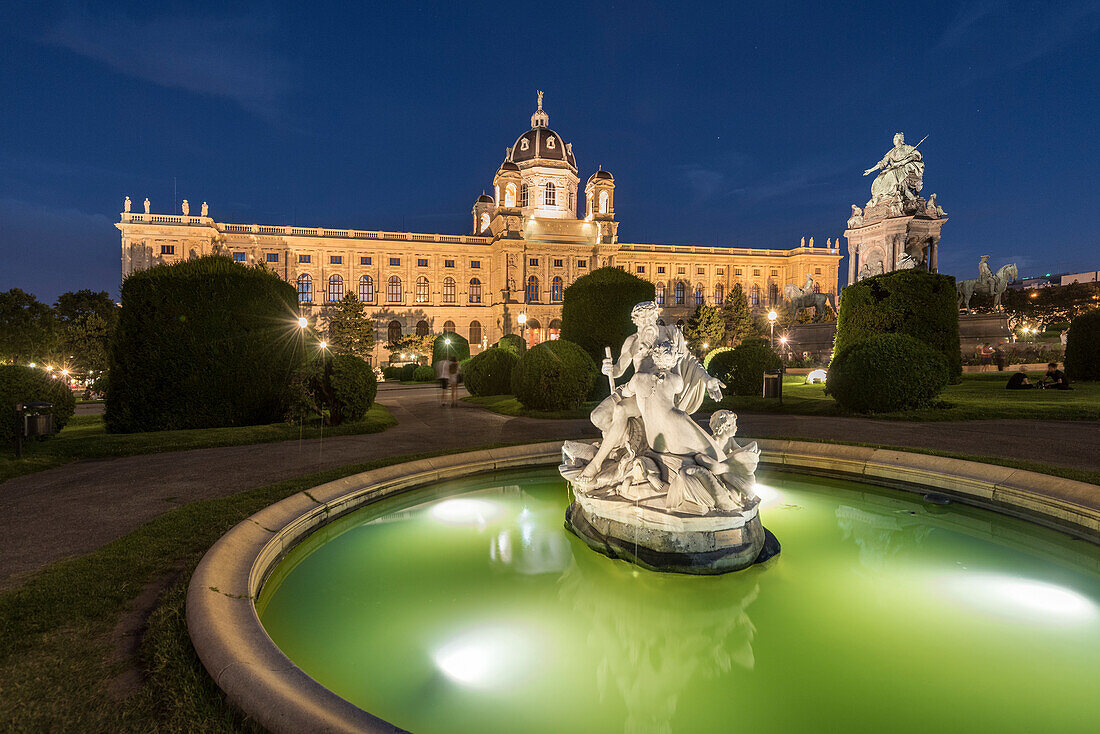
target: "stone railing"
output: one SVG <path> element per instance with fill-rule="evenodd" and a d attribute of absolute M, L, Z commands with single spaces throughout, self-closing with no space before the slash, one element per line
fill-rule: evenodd
<path fill-rule="evenodd" d="M 817 247 L 796 247 L 788 250 L 717 246 L 669 245 L 641 244 L 634 244 L 620 243 L 620 253 L 645 252 L 687 254 L 701 254 L 755 256 L 788 256 L 808 254 L 839 254 L 839 250 L 835 248 Z"/>

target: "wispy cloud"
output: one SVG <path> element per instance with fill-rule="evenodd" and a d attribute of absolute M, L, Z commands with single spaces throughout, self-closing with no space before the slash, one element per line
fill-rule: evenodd
<path fill-rule="evenodd" d="M 62 48 L 105 65 L 118 72 L 165 87 L 182 89 L 198 94 L 230 99 L 252 112 L 264 113 L 265 109 L 279 104 L 294 86 L 291 71 L 283 60 L 269 49 L 266 37 L 273 26 L 270 18 L 260 15 L 226 16 L 196 15 L 133 19 L 119 12 L 101 16 L 71 11 L 39 38 L 43 43 Z"/>

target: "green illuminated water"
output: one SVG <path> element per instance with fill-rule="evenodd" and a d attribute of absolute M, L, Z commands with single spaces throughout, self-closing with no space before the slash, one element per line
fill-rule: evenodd
<path fill-rule="evenodd" d="M 257 605 L 263 624 L 279 647 L 313 678 L 360 707 L 413 732 L 631 732 L 1097 732 L 1100 722 L 1100 548 L 1026 523 L 968 507 L 935 508 L 915 496 L 839 481 L 777 473 L 761 474 L 762 518 L 784 546 L 780 557 L 742 572 L 715 577 L 656 574 L 596 554 L 563 529 L 566 487 L 553 469 L 487 475 L 440 485 L 351 514 L 316 533 L 279 565 Z"/>

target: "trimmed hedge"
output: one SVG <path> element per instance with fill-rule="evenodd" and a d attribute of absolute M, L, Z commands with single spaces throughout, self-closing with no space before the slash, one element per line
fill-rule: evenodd
<path fill-rule="evenodd" d="M 575 409 L 585 402 L 595 382 L 598 372 L 596 364 L 584 349 L 570 341 L 559 339 L 538 344 L 527 351 L 512 369 L 511 392 L 525 407 L 540 410 L 564 410 Z"/>
<path fill-rule="evenodd" d="M 6 443 L 15 439 L 16 421 L 14 415 L 14 406 L 19 403 L 38 401 L 53 403 L 52 413 L 55 433 L 62 430 L 74 413 L 76 400 L 72 392 L 60 379 L 51 379 L 44 370 L 17 365 L 0 365 L 0 441 Z"/>
<path fill-rule="evenodd" d="M 732 351 L 732 347 L 719 347 L 709 351 L 705 356 L 702 363 L 704 368 L 709 371 L 712 360 L 719 354 L 726 352 Z"/>
<path fill-rule="evenodd" d="M 326 376 L 331 387 L 332 406 L 330 410 L 331 423 L 336 426 L 345 421 L 353 421 L 361 419 L 374 403 L 377 391 L 377 382 L 373 370 L 367 362 L 358 357 L 350 355 L 334 355 L 326 371 Z"/>
<path fill-rule="evenodd" d="M 527 347 L 526 342 L 519 334 L 506 334 L 500 338 L 493 347 L 508 351 L 517 356 L 521 355 L 525 352 Z"/>
<path fill-rule="evenodd" d="M 389 365 L 383 369 L 383 376 L 386 381 L 399 381 L 401 378 L 401 366 Z"/>
<path fill-rule="evenodd" d="M 833 396 L 842 407 L 859 413 L 888 412 L 928 406 L 947 384 L 950 376 L 949 364 L 940 353 L 925 343 L 911 336 L 900 334 L 881 334 L 847 347 L 835 356 L 829 368 L 825 392 Z"/>
<path fill-rule="evenodd" d="M 406 382 L 415 380 L 415 373 L 419 365 L 415 363 L 408 363 L 403 365 L 400 370 L 400 380 Z"/>
<path fill-rule="evenodd" d="M 513 352 L 505 348 L 494 347 L 486 350 L 475 356 L 463 365 L 464 383 L 471 395 L 478 396 L 505 394 L 510 392 L 512 372 L 519 359 Z"/>
<path fill-rule="evenodd" d="M 746 339 L 735 348 L 718 352 L 711 357 L 706 371 L 726 384 L 725 393 L 744 396 L 761 396 L 763 388 L 763 377 L 765 370 L 781 369 L 782 363 L 781 358 L 771 347 L 767 340 L 756 338 Z"/>
<path fill-rule="evenodd" d="M 436 378 L 436 374 L 434 369 L 429 365 L 420 365 L 414 370 L 412 380 L 418 382 L 433 382 Z"/>
<path fill-rule="evenodd" d="M 470 357 L 470 349 L 468 340 L 454 332 L 447 332 L 434 338 L 432 352 L 432 364 L 448 358 L 453 358 L 460 362 Z M 446 343 L 448 339 L 450 343 Z"/>
<path fill-rule="evenodd" d="M 914 270 L 900 270 L 861 280 L 845 288 L 840 300 L 836 336 L 834 344 L 834 356 L 851 346 L 870 337 L 886 333 L 909 335 L 925 343 L 944 356 L 953 382 L 961 379 L 962 371 L 955 281 L 953 277 Z"/>
<path fill-rule="evenodd" d="M 306 359 L 293 317 L 298 313 L 296 289 L 263 267 L 247 267 L 221 256 L 207 256 L 137 272 L 126 278 L 121 287 L 121 308 L 118 325 L 110 345 L 110 378 L 106 395 L 105 420 L 109 431 L 129 432 L 273 423 L 283 417 L 287 398 L 286 386 Z"/>
<path fill-rule="evenodd" d="M 613 352 L 619 350 L 626 338 L 637 330 L 630 317 L 631 309 L 640 302 L 655 300 L 655 285 L 616 268 L 604 267 L 578 279 L 565 289 L 563 296 L 561 339 L 580 345 L 597 364 L 603 360 L 605 347 L 611 346 Z"/>
<path fill-rule="evenodd" d="M 1072 321 L 1068 331 L 1064 359 L 1064 365 L 1069 379 L 1086 380 L 1100 380 L 1100 308 L 1081 314 Z"/>

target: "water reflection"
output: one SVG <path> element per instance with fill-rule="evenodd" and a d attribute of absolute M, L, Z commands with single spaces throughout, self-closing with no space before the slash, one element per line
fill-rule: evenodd
<path fill-rule="evenodd" d="M 858 556 L 861 566 L 874 571 L 882 571 L 891 566 L 901 552 L 921 543 L 934 529 L 919 515 L 896 509 L 885 512 L 877 512 L 867 508 L 859 508 L 841 504 L 836 509 L 837 526 L 842 531 L 842 540 L 852 540 L 859 548 Z"/>
<path fill-rule="evenodd" d="M 494 566 L 507 568 L 520 574 L 531 575 L 562 572 L 568 567 L 572 559 L 572 549 L 561 521 L 561 511 L 559 506 L 540 504 L 530 500 L 516 515 L 514 520 L 501 530 L 491 541 L 489 555 Z"/>

